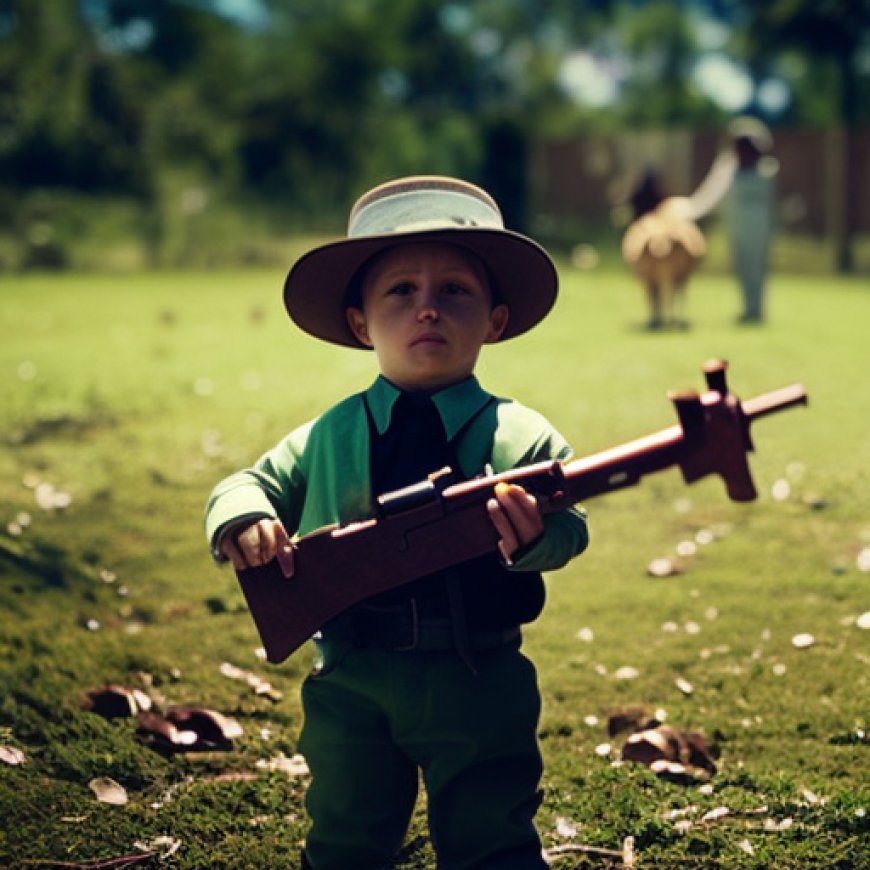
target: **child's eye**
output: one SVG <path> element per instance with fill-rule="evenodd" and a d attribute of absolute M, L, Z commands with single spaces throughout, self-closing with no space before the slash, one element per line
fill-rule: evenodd
<path fill-rule="evenodd" d="M 388 295 L 408 296 L 413 291 L 413 285 L 409 282 L 402 282 L 392 286 L 388 291 Z"/>
<path fill-rule="evenodd" d="M 455 282 L 450 282 L 444 286 L 444 291 L 450 295 L 465 295 L 469 293 L 468 289 L 465 285 Z"/>

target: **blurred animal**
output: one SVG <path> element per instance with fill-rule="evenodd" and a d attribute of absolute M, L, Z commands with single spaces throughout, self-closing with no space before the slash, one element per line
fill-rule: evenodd
<path fill-rule="evenodd" d="M 631 267 L 646 290 L 650 311 L 649 328 L 656 329 L 667 327 L 685 328 L 688 324 L 685 315 L 685 296 L 687 281 L 706 253 L 706 243 L 702 232 L 692 218 L 692 205 L 687 197 L 663 196 L 655 173 L 647 172 L 630 199 L 634 210 L 634 218 L 625 231 L 622 242 L 622 257 Z"/>

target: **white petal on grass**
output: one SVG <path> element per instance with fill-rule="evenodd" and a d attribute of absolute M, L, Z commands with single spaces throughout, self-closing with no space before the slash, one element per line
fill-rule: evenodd
<path fill-rule="evenodd" d="M 774 832 L 781 832 L 790 829 L 794 823 L 794 819 L 787 817 L 778 821 L 771 818 L 765 819 L 763 827 L 765 831 Z"/>
<path fill-rule="evenodd" d="M 615 671 L 614 675 L 617 680 L 629 680 L 636 679 L 639 675 L 639 670 L 632 666 L 622 666 Z"/>
<path fill-rule="evenodd" d="M 270 759 L 261 759 L 256 764 L 257 768 L 270 771 L 277 771 L 285 774 L 290 777 L 296 777 L 305 776 L 310 773 L 306 760 L 301 754 L 295 754 L 289 758 L 282 753 L 281 753 Z"/>
<path fill-rule="evenodd" d="M 858 554 L 856 558 L 856 566 L 859 571 L 863 573 L 870 573 L 870 547 L 864 547 Z"/>
<path fill-rule="evenodd" d="M 89 781 L 89 787 L 96 797 L 98 801 L 109 804 L 121 806 L 127 804 L 129 800 L 127 792 L 119 783 L 108 777 L 99 777 Z"/>
<path fill-rule="evenodd" d="M 856 626 L 860 629 L 866 630 L 870 629 L 870 611 L 867 611 L 858 616 L 855 622 Z"/>
<path fill-rule="evenodd" d="M 815 639 L 813 635 L 809 633 L 798 633 L 792 637 L 791 641 L 793 646 L 798 649 L 803 649 L 811 647 L 815 644 Z"/>
<path fill-rule="evenodd" d="M 676 552 L 679 556 L 688 557 L 696 554 L 697 550 L 697 544 L 693 541 L 689 540 L 685 540 L 678 543 L 676 547 Z"/>
<path fill-rule="evenodd" d="M 609 756 L 612 752 L 612 745 L 609 743 L 601 743 L 596 746 L 594 751 L 596 755 L 603 758 Z"/>
<path fill-rule="evenodd" d="M 6 764 L 14 766 L 20 765 L 25 763 L 26 757 L 23 751 L 15 747 L 3 745 L 0 748 L 0 760 Z"/>
<path fill-rule="evenodd" d="M 789 499 L 791 495 L 791 485 L 786 479 L 779 479 L 772 484 L 771 492 L 772 498 L 777 501 L 785 501 Z"/>
<path fill-rule="evenodd" d="M 725 806 L 719 806 L 706 813 L 700 820 L 703 822 L 717 821 L 729 815 L 731 810 Z"/>
<path fill-rule="evenodd" d="M 578 830 L 577 825 L 565 818 L 560 816 L 556 820 L 556 827 L 555 832 L 557 836 L 564 839 L 568 839 L 576 837 Z"/>
<path fill-rule="evenodd" d="M 179 839 L 167 836 L 159 836 L 149 841 L 135 841 L 134 846 L 142 852 L 151 853 L 159 852 L 160 858 L 165 859 L 169 857 L 179 850 L 181 846 L 181 842 Z"/>
<path fill-rule="evenodd" d="M 194 393 L 199 396 L 204 397 L 211 396 L 214 392 L 214 384 L 212 380 L 206 377 L 201 377 L 196 379 L 194 386 Z"/>
<path fill-rule="evenodd" d="M 663 578 L 673 576 L 680 573 L 679 569 L 675 562 L 668 558 L 658 558 L 651 561 L 647 567 L 647 574 L 652 577 L 659 578 Z"/>
<path fill-rule="evenodd" d="M 694 688 L 693 684 L 684 678 L 680 677 L 675 680 L 675 684 L 681 693 L 687 696 L 694 694 Z"/>
<path fill-rule="evenodd" d="M 25 360 L 20 363 L 17 368 L 17 373 L 19 380 L 26 382 L 35 379 L 37 372 L 37 367 L 33 362 Z"/>
<path fill-rule="evenodd" d="M 592 629 L 588 627 L 582 627 L 577 633 L 577 638 L 582 641 L 588 643 L 594 641 L 594 633 Z"/>

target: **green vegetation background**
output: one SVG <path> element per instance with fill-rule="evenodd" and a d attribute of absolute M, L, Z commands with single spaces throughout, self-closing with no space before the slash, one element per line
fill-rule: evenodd
<path fill-rule="evenodd" d="M 526 633 L 526 649 L 538 664 L 545 701 L 541 735 L 547 766 L 541 828 L 547 847 L 578 843 L 618 851 L 626 835 L 635 837 L 638 867 L 870 868 L 867 708 L 870 635 L 855 619 L 870 608 L 867 575 L 858 562 L 870 546 L 870 401 L 866 371 L 870 295 L 857 279 L 777 273 L 771 280 L 769 326 L 736 327 L 737 292 L 729 275 L 699 272 L 690 290 L 690 331 L 652 334 L 640 329 L 646 312 L 638 287 L 619 266 L 581 272 L 564 263 L 561 297 L 554 315 L 529 336 L 486 350 L 479 371 L 485 385 L 541 409 L 584 455 L 673 424 L 666 390 L 701 386 L 700 365 L 712 356 L 730 359 L 732 389 L 744 398 L 799 380 L 809 389 L 810 405 L 757 423 L 752 464 L 761 496 L 754 504 L 731 504 L 717 479 L 685 487 L 677 470 L 650 477 L 642 486 L 589 502 L 593 542 L 587 554 L 548 579 L 549 607 Z M 0 864 L 7 867 L 84 866 L 149 850 L 161 853 L 135 866 L 194 868 L 294 868 L 306 825 L 302 804 L 306 777 L 268 769 L 269 761 L 294 754 L 299 724 L 298 685 L 312 662 L 307 649 L 276 669 L 257 659 L 258 641 L 232 574 L 212 565 L 201 534 L 201 512 L 207 492 L 222 475 L 248 463 L 289 429 L 374 377 L 371 355 L 324 346 L 295 331 L 280 304 L 281 270 L 242 271 L 4 277 L 0 313 L 0 744 L 22 750 L 23 765 L 0 764 Z M 245 733 L 230 752 L 164 758 L 140 743 L 131 719 L 109 721 L 79 708 L 79 693 L 109 681 L 139 687 L 170 703 L 196 703 L 238 718 Z M 666 784 L 641 767 L 600 755 L 609 711 L 637 705 L 666 711 L 670 724 L 702 731 L 720 747 L 719 771 L 707 788 Z M 652 580 L 646 565 L 707 533 L 678 576 Z M 259 674 L 284 695 L 277 703 L 220 673 L 223 661 Z M 420 808 L 402 867 L 434 868 Z M 127 806 L 99 804 L 87 784 L 101 775 L 113 778 L 130 793 Z M 553 866 L 601 866 L 610 860 L 577 852 L 563 854 Z M 53 492 L 69 495 L 69 506 L 42 509 L 35 500 Z M 812 633 L 815 645 L 800 650 L 791 643 L 797 633 Z M 675 687 L 680 676 L 695 688 L 688 696 Z M 637 669 L 633 680 L 616 677 L 623 666 Z"/>

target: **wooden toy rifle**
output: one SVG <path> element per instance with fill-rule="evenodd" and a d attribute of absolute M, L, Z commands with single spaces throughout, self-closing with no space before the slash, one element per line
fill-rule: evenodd
<path fill-rule="evenodd" d="M 378 517 L 344 526 L 328 526 L 301 537 L 295 544 L 295 574 L 285 579 L 276 561 L 236 573 L 270 662 L 281 662 L 332 618 L 363 599 L 497 549 L 498 536 L 485 507 L 499 481 L 518 484 L 536 497 L 543 513 L 555 512 L 588 498 L 637 484 L 645 475 L 679 465 L 687 485 L 713 473 L 720 475 L 732 501 L 750 501 L 757 497 L 746 455 L 753 447 L 748 427 L 756 419 L 808 401 L 803 385 L 796 384 L 741 402 L 727 390 L 725 361 L 713 360 L 704 366 L 707 391 L 671 393 L 679 424 L 602 452 L 568 462 L 548 461 L 456 483 L 447 469 L 418 484 L 378 497 Z"/>

